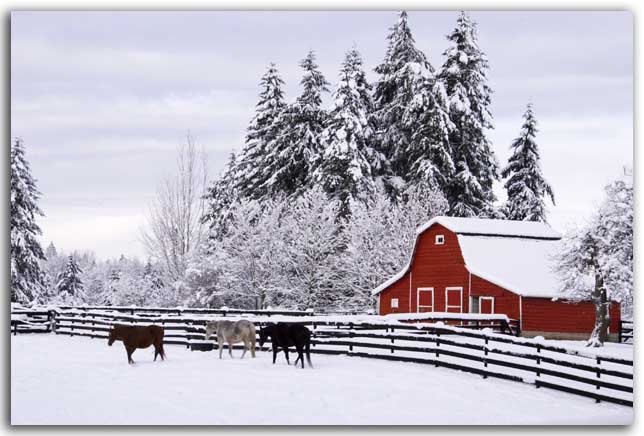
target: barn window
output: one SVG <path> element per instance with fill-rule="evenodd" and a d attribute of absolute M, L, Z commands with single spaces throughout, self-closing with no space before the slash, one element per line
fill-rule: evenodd
<path fill-rule="evenodd" d="M 435 240 L 435 244 L 438 245 L 443 245 L 444 243 L 444 235 L 436 235 Z"/>
<path fill-rule="evenodd" d="M 399 300 L 396 298 L 392 298 L 391 301 L 391 308 L 395 308 L 394 309 L 399 307 Z"/>

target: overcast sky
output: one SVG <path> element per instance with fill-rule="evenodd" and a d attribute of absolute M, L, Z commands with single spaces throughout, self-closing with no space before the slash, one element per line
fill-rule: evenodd
<path fill-rule="evenodd" d="M 286 83 L 286 98 L 291 101 L 300 93 L 298 61 L 314 48 L 322 71 L 333 85 L 345 51 L 355 43 L 363 55 L 371 81 L 376 78 L 373 68 L 383 59 L 388 31 L 398 15 L 394 11 L 366 12 L 13 12 L 11 20 L 11 135 L 24 138 L 33 173 L 43 194 L 41 205 L 47 217 L 40 220 L 44 245 L 52 241 L 60 250 L 94 250 L 99 257 L 146 256 L 138 237 L 159 179 L 172 171 L 176 149 L 188 131 L 208 150 L 211 176 L 219 174 L 231 150 L 240 150 L 257 98 L 259 80 L 269 62 L 276 62 Z M 603 195 L 602 186 L 621 174 L 623 165 L 633 165 L 633 20 L 630 12 L 478 12 L 470 14 L 478 22 L 479 43 L 490 59 L 489 82 L 494 91 L 492 108 L 496 128 L 489 133 L 501 165 L 508 161 L 510 141 L 518 135 L 526 103 L 533 102 L 540 129 L 538 136 L 544 174 L 553 187 L 558 205 L 550 207 L 549 223 L 561 231 L 587 217 Z M 411 11 L 408 19 L 418 47 L 424 51 L 437 70 L 448 42 L 444 36 L 454 28 L 457 12 Z M 505 196 L 499 183 L 499 197 Z"/>

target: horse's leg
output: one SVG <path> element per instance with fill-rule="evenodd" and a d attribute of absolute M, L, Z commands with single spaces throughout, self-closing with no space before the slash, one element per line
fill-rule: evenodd
<path fill-rule="evenodd" d="M 222 359 L 223 347 L 223 339 L 218 339 L 219 357 L 221 359 Z"/>
<path fill-rule="evenodd" d="M 273 342 L 272 344 L 273 354 L 273 364 L 275 364 L 276 360 L 276 358 L 278 351 L 277 345 Z"/>
<path fill-rule="evenodd" d="M 297 343 L 296 348 L 298 355 L 298 357 L 296 361 L 295 362 L 295 366 L 297 366 L 297 364 L 300 360 L 301 362 L 302 368 L 304 368 L 304 364 L 303 347 Z"/>
<path fill-rule="evenodd" d="M 133 347 L 125 345 L 126 350 L 128 358 L 128 362 L 129 364 L 133 364 L 134 362 L 131 357 L 134 351 L 135 351 L 135 347 Z"/>
<path fill-rule="evenodd" d="M 289 357 L 288 352 L 288 347 L 283 347 L 284 352 L 285 354 L 286 360 L 288 365 L 290 365 Z"/>
<path fill-rule="evenodd" d="M 245 339 L 243 340 L 244 348 L 241 358 L 242 359 L 243 359 L 247 351 L 247 348 L 249 348 L 248 341 L 249 340 Z"/>
<path fill-rule="evenodd" d="M 256 346 L 256 339 L 254 331 L 251 337 L 250 342 L 251 357 L 253 358 L 257 357 L 255 356 Z"/>
<path fill-rule="evenodd" d="M 228 348 L 230 357 L 233 358 L 232 351 L 233 346 L 233 342 L 232 341 L 228 341 Z"/>
<path fill-rule="evenodd" d="M 155 348 L 154 361 L 158 360 L 157 359 L 157 357 L 159 353 L 159 351 L 156 345 L 154 346 Z"/>

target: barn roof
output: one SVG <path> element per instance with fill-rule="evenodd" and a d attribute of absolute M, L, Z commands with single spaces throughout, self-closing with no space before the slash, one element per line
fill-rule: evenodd
<path fill-rule="evenodd" d="M 459 234 L 476 235 L 499 236 L 509 236 L 529 238 L 561 239 L 561 234 L 553 229 L 547 224 L 538 222 L 518 221 L 491 219 L 450 217 L 438 216 L 417 228 L 416 233 L 420 234 L 433 225 L 438 223 L 455 233 Z"/>
<path fill-rule="evenodd" d="M 538 297 L 555 297 L 558 287 L 557 278 L 551 268 L 551 257 L 557 250 L 560 244 L 561 234 L 552 229 L 549 225 L 543 223 L 473 218 L 460 218 L 439 216 L 416 229 L 416 244 L 421 234 L 435 224 L 439 224 L 456 233 L 465 263 L 466 268 L 473 274 L 519 295 Z M 410 268 L 415 250 L 415 245 L 409 262 L 401 271 L 373 290 L 371 295 L 376 295 L 402 278 Z"/>

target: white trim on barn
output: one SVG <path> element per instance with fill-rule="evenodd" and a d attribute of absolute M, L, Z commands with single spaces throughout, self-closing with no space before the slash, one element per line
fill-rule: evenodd
<path fill-rule="evenodd" d="M 432 310 L 429 312 L 435 312 L 435 300 L 434 287 L 421 287 L 417 288 L 417 312 L 420 313 L 420 309 L 421 305 L 420 304 L 420 293 L 423 292 L 431 292 L 432 300 L 431 306 L 423 305 L 424 308 L 431 307 Z"/>
<path fill-rule="evenodd" d="M 494 305 L 495 307 L 495 297 L 491 296 L 480 296 L 479 299 L 479 314 L 483 313 L 481 311 L 482 306 L 481 303 L 482 300 L 490 300 L 491 302 L 491 314 L 494 314 L 495 312 Z"/>
<path fill-rule="evenodd" d="M 463 287 L 446 287 L 445 290 L 445 312 L 449 312 L 449 309 L 458 307 L 459 309 L 459 313 L 463 313 Z M 459 306 L 453 305 L 449 305 L 448 292 L 450 291 L 459 291 L 460 293 L 460 304 Z"/>

